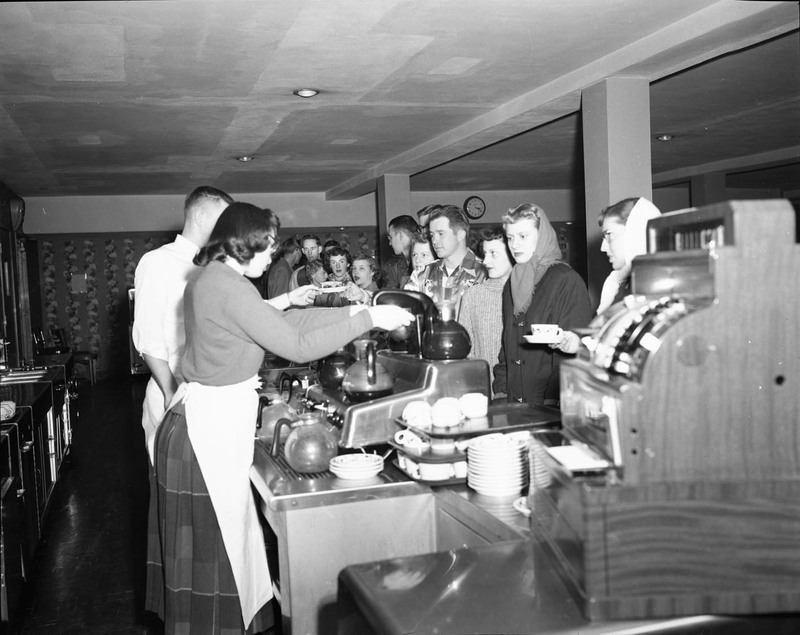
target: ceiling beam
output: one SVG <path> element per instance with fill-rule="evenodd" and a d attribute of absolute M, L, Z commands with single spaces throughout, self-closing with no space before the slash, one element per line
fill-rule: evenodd
<path fill-rule="evenodd" d="M 718 172 L 734 172 L 744 170 L 754 170 L 778 166 L 790 162 L 797 162 L 800 157 L 800 146 L 792 146 L 786 148 L 707 163 L 658 173 L 653 175 L 653 185 L 661 186 L 670 185 L 690 180 L 694 176 Z"/>
<path fill-rule="evenodd" d="M 581 93 L 583 89 L 607 77 L 631 75 L 647 77 L 651 82 L 722 55 L 780 35 L 798 27 L 798 18 L 794 3 L 757 3 L 722 0 L 677 22 L 549 83 L 539 87 L 415 147 L 394 156 L 328 190 L 326 200 L 345 200 L 359 197 L 375 190 L 375 179 L 388 173 L 412 175 L 453 160 L 484 147 L 538 127 L 579 110 Z"/>

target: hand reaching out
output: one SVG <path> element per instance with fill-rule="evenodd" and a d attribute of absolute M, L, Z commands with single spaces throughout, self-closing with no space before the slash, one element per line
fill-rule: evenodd
<path fill-rule="evenodd" d="M 389 331 L 397 329 L 403 326 L 409 325 L 414 319 L 413 315 L 407 310 L 395 305 L 380 305 L 367 308 L 371 316 L 374 327 L 383 329 Z"/>

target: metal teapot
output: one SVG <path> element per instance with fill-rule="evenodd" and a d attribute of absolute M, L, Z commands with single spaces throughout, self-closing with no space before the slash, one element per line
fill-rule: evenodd
<path fill-rule="evenodd" d="M 390 395 L 393 390 L 394 380 L 384 365 L 377 361 L 376 350 L 377 340 L 369 339 L 360 339 L 353 342 L 356 352 L 357 361 L 348 368 L 342 381 L 342 390 L 350 398 L 355 401 L 364 401 Z"/>
<path fill-rule="evenodd" d="M 318 365 L 318 375 L 319 383 L 325 388 L 337 391 L 341 389 L 341 385 L 347 369 L 355 360 L 354 356 L 344 347 L 340 347 L 337 351 L 321 360 Z"/>
<path fill-rule="evenodd" d="M 284 458 L 291 468 L 300 473 L 308 473 L 321 472 L 328 469 L 330 461 L 338 452 L 338 439 L 332 428 L 325 419 L 323 414 L 318 412 L 301 413 L 298 420 L 280 419 L 276 424 L 271 449 L 271 455 L 277 457 L 280 449 L 280 440 L 282 429 L 288 425 L 291 429 L 284 445 Z"/>
<path fill-rule="evenodd" d="M 435 304 L 439 310 L 439 316 L 429 315 L 427 328 L 424 334 L 422 348 L 425 359 L 444 360 L 465 359 L 471 350 L 471 341 L 465 328 L 455 320 L 455 301 L 442 301 Z"/>

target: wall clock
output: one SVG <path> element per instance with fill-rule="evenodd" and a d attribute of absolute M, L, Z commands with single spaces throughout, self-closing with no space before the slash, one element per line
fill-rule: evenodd
<path fill-rule="evenodd" d="M 484 214 L 486 210 L 486 205 L 484 201 L 480 196 L 468 196 L 463 205 L 463 209 L 469 218 L 475 220 L 481 218 Z"/>

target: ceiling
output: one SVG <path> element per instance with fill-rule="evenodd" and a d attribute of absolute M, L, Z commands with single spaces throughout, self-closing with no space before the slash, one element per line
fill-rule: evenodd
<path fill-rule="evenodd" d="M 373 190 L 376 177 L 388 173 L 410 175 L 412 191 L 555 189 L 583 187 L 579 101 L 583 89 L 612 75 L 646 77 L 651 83 L 651 130 L 675 135 L 668 143 L 652 141 L 654 184 L 679 183 L 706 172 L 725 172 L 729 187 L 768 187 L 791 193 L 800 189 L 800 46 L 797 1 L 679 0 L 644 4 L 639 0 L 242 0 L 158 0 L 121 2 L 0 2 L 0 180 L 21 196 L 184 194 L 202 182 L 233 192 L 325 192 L 329 199 L 349 199 Z M 320 89 L 319 96 L 303 100 L 292 93 L 303 86 Z"/>

